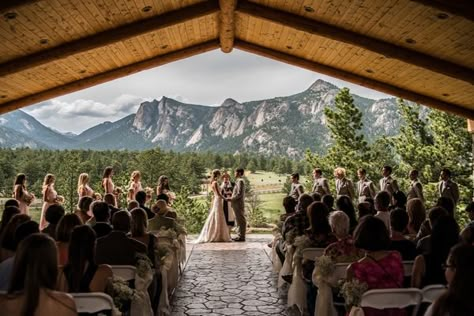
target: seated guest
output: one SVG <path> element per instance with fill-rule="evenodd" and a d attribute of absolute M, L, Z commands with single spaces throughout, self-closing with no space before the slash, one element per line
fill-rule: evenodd
<path fill-rule="evenodd" d="M 466 206 L 465 211 L 467 213 L 470 220 L 470 222 L 466 225 L 469 226 L 474 227 L 474 202 L 471 202 Z"/>
<path fill-rule="evenodd" d="M 15 232 L 18 226 L 23 223 L 31 220 L 31 217 L 25 214 L 17 214 L 12 217 L 6 226 L 4 230 L 0 239 L 0 247 L 1 245 L 0 254 L 0 262 L 1 262 L 14 255 L 16 247 L 15 240 Z"/>
<path fill-rule="evenodd" d="M 284 223 L 282 229 L 282 235 L 284 240 L 288 239 L 287 238 L 287 234 L 294 229 L 296 236 L 300 236 L 305 234 L 305 230 L 309 228 L 309 222 L 307 210 L 308 206 L 314 201 L 311 196 L 307 194 L 302 194 L 299 198 L 295 214 L 287 218 Z"/>
<path fill-rule="evenodd" d="M 452 199 L 447 197 L 439 197 L 437 201 L 436 206 L 438 206 L 442 207 L 447 211 L 449 215 L 454 217 L 455 205 Z"/>
<path fill-rule="evenodd" d="M 372 204 L 366 201 L 365 201 L 358 204 L 357 207 L 358 212 L 359 220 L 363 217 L 367 215 L 371 215 L 371 216 L 375 215 L 375 211 L 373 208 Z"/>
<path fill-rule="evenodd" d="M 465 244 L 474 245 L 474 226 L 468 226 L 460 233 L 461 242 Z"/>
<path fill-rule="evenodd" d="M 459 242 L 459 228 L 454 218 L 448 215 L 440 217 L 434 224 L 430 240 L 431 247 L 429 252 L 425 254 L 417 256 L 414 263 L 412 275 L 412 287 L 421 288 L 428 285 L 437 284 L 446 284 L 446 281 L 443 269 L 443 264 L 445 263 L 451 248 Z"/>
<path fill-rule="evenodd" d="M 445 266 L 446 269 L 445 274 L 448 285 L 448 290 L 439 297 L 435 301 L 426 312 L 424 316 L 445 315 L 449 316 L 460 315 L 474 315 L 474 300 L 471 298 L 474 291 L 474 247 L 471 245 L 457 245 L 451 249 L 450 253 Z"/>
<path fill-rule="evenodd" d="M 386 191 L 382 191 L 378 193 L 377 193 L 375 197 L 375 210 L 377 211 L 375 215 L 373 216 L 383 221 L 387 229 L 387 232 L 390 228 L 390 214 L 389 210 L 390 200 L 390 193 Z"/>
<path fill-rule="evenodd" d="M 321 194 L 317 193 L 318 192 L 314 192 L 310 194 L 313 199 L 313 201 L 317 202 L 321 202 L 322 198 Z"/>
<path fill-rule="evenodd" d="M 104 237 L 97 239 L 96 256 L 96 260 L 97 264 L 122 265 L 135 265 L 136 260 L 135 258 L 137 253 L 147 254 L 147 247 L 142 243 L 128 237 L 126 236 L 130 231 L 131 223 L 130 216 L 128 211 L 120 211 L 115 213 L 112 222 L 113 229 L 111 233 Z"/>
<path fill-rule="evenodd" d="M 417 252 L 422 254 L 430 252 L 430 248 L 431 244 L 430 240 L 431 236 L 432 228 L 440 217 L 444 216 L 448 216 L 447 212 L 444 208 L 440 207 L 435 207 L 429 210 L 428 223 L 426 230 L 427 232 L 429 228 L 429 234 L 426 236 L 418 240 L 416 248 L 417 248 Z"/>
<path fill-rule="evenodd" d="M 114 195 L 109 193 L 108 193 L 104 195 L 104 202 L 108 204 L 110 212 L 110 218 L 112 218 L 115 213 L 119 211 L 120 211 L 120 209 L 116 207 L 116 199 Z M 99 236 L 98 237 L 99 239 Z"/>
<path fill-rule="evenodd" d="M 109 222 L 110 220 L 110 212 L 108 204 L 104 202 L 94 202 L 92 205 L 92 211 L 94 215 L 95 221 L 96 223 L 92 227 L 96 234 L 97 238 L 103 237 L 109 234 L 113 230 Z"/>
<path fill-rule="evenodd" d="M 321 202 L 323 202 L 328 208 L 330 212 L 331 212 L 335 211 L 334 206 L 334 197 L 332 195 L 328 194 L 327 194 L 322 197 Z"/>
<path fill-rule="evenodd" d="M 66 264 L 68 259 L 68 251 L 71 233 L 74 227 L 78 226 L 83 224 L 80 218 L 75 214 L 67 214 L 62 217 L 57 226 L 56 233 L 57 241 L 56 245 L 58 250 L 58 263 L 61 267 Z"/>
<path fill-rule="evenodd" d="M 407 228 L 408 235 L 411 240 L 418 240 L 417 237 L 419 233 L 423 223 L 426 219 L 426 211 L 425 206 L 422 200 L 418 198 L 412 198 L 407 203 L 407 208 L 406 208 L 409 220 Z M 420 235 L 420 239 L 424 236 L 429 234 L 431 232 L 422 232 Z"/>
<path fill-rule="evenodd" d="M 357 225 L 357 221 L 354 207 L 351 199 L 347 196 L 342 196 L 338 197 L 336 201 L 336 208 L 338 211 L 342 211 L 349 217 L 350 221 L 350 232 L 352 233 L 355 228 Z"/>
<path fill-rule="evenodd" d="M 155 215 L 149 208 L 145 206 L 146 200 L 146 192 L 144 191 L 138 191 L 135 196 L 135 200 L 139 203 L 139 207 L 143 209 L 147 214 L 148 219 L 152 219 Z"/>
<path fill-rule="evenodd" d="M 340 262 L 352 262 L 361 258 L 363 254 L 360 250 L 355 247 L 353 239 L 349 232 L 350 228 L 350 220 L 348 216 L 344 212 L 340 211 L 336 211 L 329 214 L 329 223 L 333 234 L 337 239 L 337 241 L 327 246 L 324 252 L 324 255 L 330 256 L 333 261 L 337 263 Z"/>
<path fill-rule="evenodd" d="M 5 228 L 12 217 L 18 214 L 20 214 L 20 211 L 18 207 L 14 206 L 7 206 L 9 207 L 5 207 L 4 212 L 3 210 L 0 226 L 0 237 L 5 229 Z"/>
<path fill-rule="evenodd" d="M 391 210 L 397 208 L 401 208 L 405 210 L 406 208 L 407 198 L 405 194 L 401 191 L 397 191 L 393 193 L 391 199 L 392 199 L 390 208 L 389 209 Z"/>
<path fill-rule="evenodd" d="M 417 254 L 416 247 L 414 243 L 406 238 L 404 234 L 409 220 L 407 212 L 401 208 L 394 208 L 390 213 L 391 237 L 390 250 L 394 250 L 399 252 L 402 256 L 402 260 L 406 261 L 410 261 L 414 260 Z"/>
<path fill-rule="evenodd" d="M 177 214 L 175 210 L 171 207 L 170 200 L 170 196 L 167 194 L 162 193 L 157 196 L 157 201 L 160 200 L 165 200 L 168 206 L 168 212 L 166 216 L 175 219 L 177 219 Z"/>
<path fill-rule="evenodd" d="M 173 218 L 167 217 L 168 209 L 167 203 L 163 200 L 158 200 L 152 208 L 155 215 L 152 219 L 148 221 L 148 231 L 159 231 L 162 227 L 165 229 L 172 229 L 176 230 L 177 228 L 176 222 Z"/>
<path fill-rule="evenodd" d="M 35 233 L 39 233 L 39 224 L 30 220 L 20 224 L 15 231 L 15 251 L 17 250 L 19 245 L 21 241 L 30 235 Z M 0 265 L 0 291 L 7 291 L 13 271 L 14 262 L 15 258 L 15 254 L 13 256 L 3 261 Z"/>
<path fill-rule="evenodd" d="M 134 209 L 139 207 L 139 203 L 135 200 L 130 200 L 127 205 L 127 209 L 129 212 Z"/>
<path fill-rule="evenodd" d="M 113 275 L 110 266 L 104 264 L 98 265 L 95 260 L 96 254 L 96 236 L 94 231 L 87 225 L 81 225 L 75 227 L 72 231 L 68 254 L 68 263 L 62 268 L 60 268 L 58 284 L 58 289 L 64 292 L 75 293 L 104 292 L 109 280 Z M 120 248 L 120 245 L 115 246 Z"/>
<path fill-rule="evenodd" d="M 17 316 L 24 315 L 44 316 L 51 315 L 72 316 L 77 315 L 75 303 L 72 297 L 65 293 L 55 291 L 58 273 L 57 258 L 57 253 L 54 240 L 45 234 L 33 234 L 24 239 L 20 244 L 16 254 L 12 276 L 7 295 L 0 295 L 0 308 L 2 315 Z"/>
<path fill-rule="evenodd" d="M 94 201 L 92 197 L 86 196 L 84 196 L 79 199 L 78 208 L 75 213 L 81 219 L 82 223 L 86 223 L 91 217 L 90 207 L 93 202 Z"/>
<path fill-rule="evenodd" d="M 349 265 L 347 272 L 347 280 L 355 279 L 368 285 L 368 290 L 376 289 L 397 288 L 402 288 L 404 277 L 404 270 L 402 260 L 400 254 L 396 251 L 389 251 L 390 239 L 388 231 L 383 221 L 373 216 L 364 216 L 361 220 L 354 233 L 355 245 L 357 248 L 362 249 L 366 252 L 365 257 Z M 365 315 L 377 316 L 388 315 L 394 316 L 397 315 L 405 315 L 405 311 L 397 309 L 388 309 L 380 310 L 363 307 Z"/>
<path fill-rule="evenodd" d="M 54 239 L 56 239 L 56 228 L 59 221 L 64 215 L 65 211 L 62 205 L 58 204 L 52 204 L 46 209 L 45 218 L 45 219 L 48 224 L 41 232 L 47 234 Z"/>
<path fill-rule="evenodd" d="M 15 199 L 7 199 L 9 200 L 5 201 L 4 206 L 5 210 L 8 207 L 13 206 L 19 208 L 19 202 Z"/>
<path fill-rule="evenodd" d="M 291 197 L 289 196 L 287 196 L 283 198 L 283 206 L 285 210 L 285 214 L 280 215 L 280 221 L 284 222 L 287 218 L 295 213 L 296 209 L 297 202 Z"/>

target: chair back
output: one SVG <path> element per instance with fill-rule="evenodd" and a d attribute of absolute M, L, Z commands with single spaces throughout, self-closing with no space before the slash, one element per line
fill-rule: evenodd
<path fill-rule="evenodd" d="M 110 311 L 111 315 L 114 305 L 112 298 L 108 295 L 104 293 L 98 292 L 92 292 L 90 293 L 71 293 L 74 299 L 78 313 L 88 313 L 90 314 L 107 311 Z"/>
<path fill-rule="evenodd" d="M 442 285 L 430 285 L 421 289 L 423 297 L 422 301 L 425 303 L 432 303 L 440 296 L 446 291 L 446 286 Z"/>
<path fill-rule="evenodd" d="M 394 308 L 403 309 L 410 306 L 414 306 L 412 315 L 415 316 L 417 313 L 422 300 L 422 294 L 421 290 L 414 288 L 396 288 L 392 289 L 383 289 L 369 290 L 363 294 L 361 303 L 361 307 L 369 307 L 381 310 L 385 309 Z"/>
<path fill-rule="evenodd" d="M 346 278 L 346 274 L 347 268 L 351 263 L 337 263 L 335 266 L 334 276 L 335 276 L 337 280 L 345 279 Z"/>
<path fill-rule="evenodd" d="M 112 265 L 111 268 L 114 276 L 117 276 L 127 281 L 135 280 L 136 267 L 135 266 L 125 265 Z"/>
<path fill-rule="evenodd" d="M 406 277 L 410 277 L 412 276 L 412 272 L 414 263 L 414 261 L 403 261 L 404 275 Z"/>
<path fill-rule="evenodd" d="M 322 256 L 324 252 L 325 248 L 307 248 L 302 251 L 303 259 L 304 260 L 308 260 L 315 261 L 316 258 Z"/>

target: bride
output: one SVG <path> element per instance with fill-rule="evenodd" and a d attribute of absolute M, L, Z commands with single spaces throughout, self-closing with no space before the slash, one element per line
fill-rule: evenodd
<path fill-rule="evenodd" d="M 221 172 L 217 169 L 212 171 L 211 186 L 214 195 L 210 212 L 207 218 L 203 228 L 196 242 L 196 243 L 217 242 L 228 242 L 231 240 L 229 231 L 225 217 L 223 208 L 223 204 L 224 198 L 221 193 L 219 188 L 218 181 L 221 176 Z"/>

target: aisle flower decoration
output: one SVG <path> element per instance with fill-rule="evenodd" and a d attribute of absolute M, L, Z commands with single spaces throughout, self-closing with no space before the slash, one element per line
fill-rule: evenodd
<path fill-rule="evenodd" d="M 340 295 L 344 298 L 346 306 L 352 307 L 353 306 L 360 306 L 363 294 L 368 290 L 368 286 L 365 282 L 361 282 L 357 279 L 353 279 L 349 281 L 341 280 L 339 286 L 340 284 Z"/>
<path fill-rule="evenodd" d="M 330 256 L 322 255 L 324 256 L 317 257 L 315 261 L 315 265 L 317 268 L 315 271 L 317 278 L 321 280 L 326 280 L 332 276 L 334 272 L 336 267 L 335 264 Z"/>
<path fill-rule="evenodd" d="M 301 235 L 294 238 L 293 246 L 296 248 L 295 253 L 295 258 L 302 258 L 303 254 L 303 250 L 312 246 L 312 243 L 310 239 L 305 235 Z"/>
<path fill-rule="evenodd" d="M 153 265 L 150 259 L 146 255 L 142 254 L 137 254 L 136 258 L 136 262 L 135 267 L 136 265 L 136 272 L 141 278 L 145 278 L 147 276 L 151 273 L 152 273 L 152 267 Z"/>
<path fill-rule="evenodd" d="M 292 245 L 294 242 L 296 237 L 298 236 L 297 233 L 296 228 L 292 229 L 288 232 L 287 232 L 285 236 L 286 238 L 286 243 Z"/>
<path fill-rule="evenodd" d="M 184 226 L 178 223 L 176 223 L 176 231 L 177 235 L 187 235 L 187 232 Z"/>
<path fill-rule="evenodd" d="M 170 228 L 168 229 L 164 227 L 161 227 L 157 234 L 157 237 L 160 238 L 160 237 L 164 238 L 168 238 L 174 240 L 178 239 L 177 238 L 177 232 L 173 229 Z"/>
<path fill-rule="evenodd" d="M 119 277 L 113 276 L 107 289 L 107 293 L 112 297 L 115 307 L 122 312 L 127 311 L 130 307 L 131 301 L 137 298 L 136 291 L 130 288 L 128 282 L 123 279 Z"/>
<path fill-rule="evenodd" d="M 165 245 L 161 244 L 163 245 L 158 245 L 157 249 L 155 251 L 155 256 L 159 259 L 160 265 L 160 266 L 165 267 L 166 271 L 170 269 L 173 262 L 172 253 L 172 251 L 169 245 Z"/>

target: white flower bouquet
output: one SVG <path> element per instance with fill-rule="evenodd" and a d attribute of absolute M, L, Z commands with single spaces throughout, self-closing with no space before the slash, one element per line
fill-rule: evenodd
<path fill-rule="evenodd" d="M 315 267 L 317 267 L 316 271 L 316 275 L 319 279 L 323 279 L 326 280 L 331 277 L 334 272 L 336 267 L 330 256 L 322 255 L 324 256 L 317 257 L 315 261 Z"/>
<path fill-rule="evenodd" d="M 135 263 L 136 269 L 136 273 L 142 278 L 146 278 L 151 272 L 152 274 L 152 267 L 153 265 L 150 259 L 146 255 L 142 254 L 137 254 L 136 259 L 136 265 Z"/>
<path fill-rule="evenodd" d="M 353 306 L 360 306 L 363 294 L 369 289 L 367 284 L 356 279 L 352 279 L 351 281 L 346 281 L 342 280 L 340 283 L 340 295 L 344 297 L 345 302 L 346 306 L 352 307 Z"/>
<path fill-rule="evenodd" d="M 302 257 L 303 250 L 311 247 L 311 240 L 305 235 L 301 235 L 303 236 L 298 236 L 294 238 L 293 246 L 295 247 L 295 257 L 300 258 Z"/>
<path fill-rule="evenodd" d="M 130 288 L 128 282 L 121 278 L 117 277 L 112 277 L 111 281 L 107 290 L 107 293 L 113 298 L 114 306 L 122 312 L 127 311 L 130 307 L 131 302 L 133 299 L 137 299 L 136 291 Z"/>

